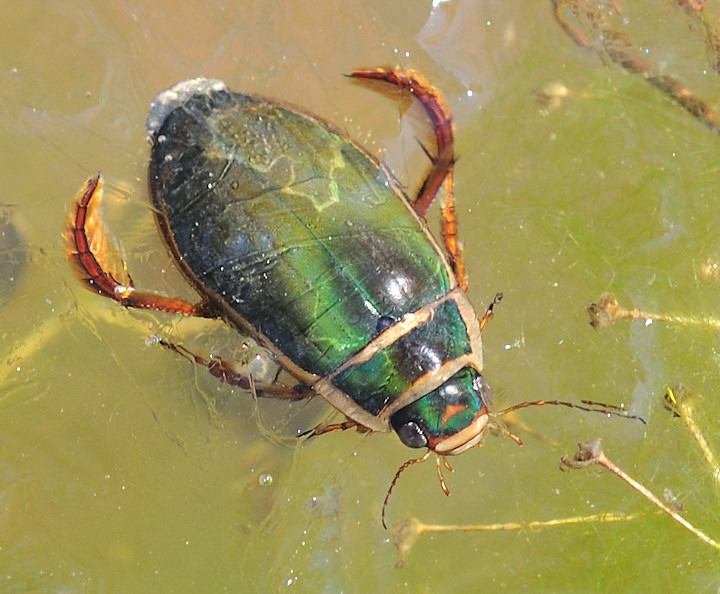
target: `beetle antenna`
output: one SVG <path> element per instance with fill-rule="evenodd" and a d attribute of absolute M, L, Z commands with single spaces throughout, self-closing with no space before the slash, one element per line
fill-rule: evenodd
<path fill-rule="evenodd" d="M 426 453 L 422 457 L 409 460 L 402 464 L 397 471 L 390 484 L 383 502 L 381 514 L 382 527 L 387 530 L 387 527 L 385 517 L 387 505 L 391 494 L 398 479 L 402 472 L 410 466 L 427 460 L 433 450 L 428 449 Z M 443 486 L 443 490 L 446 490 L 440 469 L 438 464 L 438 475 L 441 479 L 441 485 Z M 446 495 L 450 493 L 446 491 Z"/>
<path fill-rule="evenodd" d="M 629 419 L 637 420 L 645 425 L 646 421 L 640 416 L 631 414 L 622 408 L 617 406 L 588 400 L 581 400 L 580 404 L 571 402 L 555 400 L 538 400 L 519 403 L 503 410 L 493 413 L 497 416 L 502 416 L 519 409 L 526 408 L 533 406 L 542 406 L 546 405 L 561 406 L 582 410 L 588 412 L 595 412 L 605 414 L 609 416 L 617 416 Z"/>

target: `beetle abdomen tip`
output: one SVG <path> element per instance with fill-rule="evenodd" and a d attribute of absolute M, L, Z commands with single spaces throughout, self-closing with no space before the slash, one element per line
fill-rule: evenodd
<path fill-rule="evenodd" d="M 212 91 L 228 90 L 226 86 L 222 81 L 215 79 L 200 78 L 190 79 L 180 82 L 165 90 L 159 93 L 150 105 L 150 110 L 146 122 L 146 128 L 150 136 L 154 137 L 169 113 L 179 106 L 185 103 L 189 98 L 198 93 L 208 93 Z"/>

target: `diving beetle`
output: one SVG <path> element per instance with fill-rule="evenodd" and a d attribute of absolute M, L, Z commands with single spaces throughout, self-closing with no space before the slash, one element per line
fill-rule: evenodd
<path fill-rule="evenodd" d="M 196 303 L 135 289 L 129 276 L 107 269 L 100 249 L 94 248 L 93 239 L 104 231 L 95 214 L 104 183 L 99 175 L 86 181 L 68 221 L 69 256 L 78 275 L 90 289 L 123 305 L 186 315 L 221 318 L 238 330 L 257 339 L 298 382 L 294 387 L 256 383 L 221 360 L 193 356 L 215 375 L 232 384 L 275 398 L 301 399 L 317 393 L 344 415 L 347 421 L 313 431 L 352 427 L 367 431 L 395 431 L 406 447 L 427 449 L 425 456 L 406 462 L 395 475 L 386 499 L 403 469 L 435 453 L 442 457 L 460 453 L 479 443 L 489 419 L 490 386 L 483 376 L 481 330 L 492 312 L 492 304 L 480 320 L 466 296 L 467 281 L 453 203 L 452 184 L 454 133 L 452 119 L 439 92 L 417 74 L 385 68 L 354 71 L 350 76 L 387 82 L 415 95 L 431 121 L 437 146 L 430 170 L 415 199 L 411 201 L 384 164 L 319 118 L 274 100 L 232 92 L 221 81 L 201 79 L 184 81 L 159 94 L 152 104 L 146 124 L 152 145 L 149 167 L 149 190 L 157 224 L 174 262 L 202 298 Z M 423 218 L 441 188 L 446 198 L 442 210 L 442 249 L 427 228 Z"/>

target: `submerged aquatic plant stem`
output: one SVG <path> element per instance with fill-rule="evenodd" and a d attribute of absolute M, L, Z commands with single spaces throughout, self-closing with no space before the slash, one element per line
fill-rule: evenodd
<path fill-rule="evenodd" d="M 626 309 L 620 306 L 616 298 L 611 293 L 604 293 L 596 303 L 591 303 L 587 310 L 590 320 L 590 324 L 597 330 L 604 328 L 621 319 L 636 319 L 650 321 L 659 321 L 682 326 L 702 326 L 720 329 L 720 319 L 712 316 L 701 316 L 662 314 L 647 312 L 637 309 Z"/>
<path fill-rule="evenodd" d="M 679 385 L 674 388 L 668 388 L 665 396 L 666 408 L 672 411 L 674 415 L 682 419 L 697 442 L 706 460 L 712 471 L 715 481 L 720 485 L 720 465 L 695 418 L 695 414 L 693 405 L 691 401 L 691 396 L 683 385 Z"/>
<path fill-rule="evenodd" d="M 606 457 L 602 448 L 600 438 L 584 444 L 579 444 L 578 450 L 572 459 L 564 455 L 561 460 L 562 465 L 574 469 L 584 468 L 597 463 L 623 480 L 645 497 L 652 503 L 701 540 L 715 549 L 720 551 L 720 543 L 707 535 L 669 507 L 643 485 L 634 479 Z"/>
<path fill-rule="evenodd" d="M 393 542 L 399 552 L 398 566 L 404 565 L 411 548 L 422 534 L 427 533 L 511 531 L 518 530 L 536 530 L 555 527 L 580 524 L 629 521 L 638 518 L 640 514 L 624 514 L 606 513 L 586 516 L 578 516 L 553 519 L 544 521 L 518 522 L 472 525 L 438 525 L 426 524 L 413 517 L 408 517 L 391 527 Z"/>
<path fill-rule="evenodd" d="M 648 54 L 637 41 L 628 37 L 625 32 L 626 18 L 615 1 L 607 2 L 596 0 L 554 0 L 556 21 L 579 46 L 595 50 L 603 59 L 608 58 L 629 72 L 641 77 L 715 132 L 720 134 L 720 114 L 711 102 L 706 102 L 685 85 L 681 79 L 666 72 L 662 66 L 648 59 Z M 709 62 L 713 70 L 718 71 L 718 53 L 720 46 L 718 33 L 711 20 L 705 18 L 701 12 L 704 4 L 701 0 L 678 0 L 677 5 L 682 7 L 682 17 L 692 15 L 695 22 L 703 29 Z"/>

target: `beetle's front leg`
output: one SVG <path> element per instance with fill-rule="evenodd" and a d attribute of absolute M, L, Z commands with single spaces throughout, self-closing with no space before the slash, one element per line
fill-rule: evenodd
<path fill-rule="evenodd" d="M 254 392 L 259 396 L 290 400 L 302 400 L 313 395 L 312 387 L 302 384 L 298 384 L 294 386 L 285 386 L 272 383 L 256 382 L 250 374 L 238 372 L 232 365 L 221 358 L 208 358 L 197 355 L 180 345 L 161 339 L 157 339 L 160 345 L 198 364 L 205 366 L 213 376 L 230 385 Z"/>
<path fill-rule="evenodd" d="M 136 290 L 129 274 L 124 269 L 121 273 L 109 270 L 108 257 L 110 250 L 104 226 L 100 220 L 98 209 L 103 191 L 103 180 L 100 174 L 87 180 L 79 194 L 67 222 L 66 238 L 69 243 L 68 255 L 77 275 L 89 289 L 103 296 L 111 298 L 128 307 L 148 309 L 201 317 L 217 317 L 204 302 L 193 304 L 181 299 L 169 297 L 158 293 Z"/>

